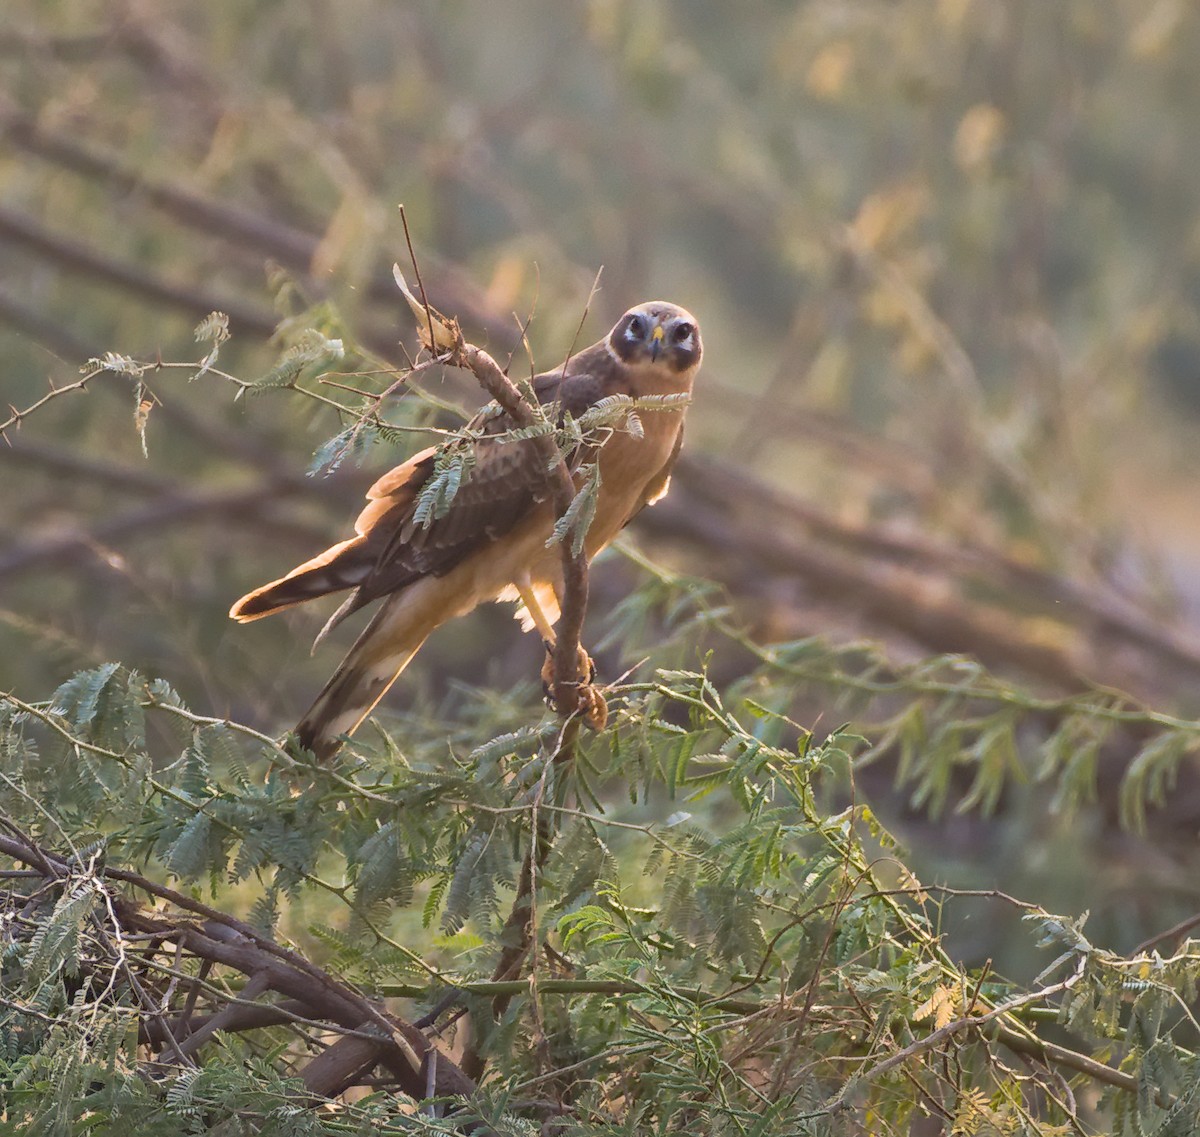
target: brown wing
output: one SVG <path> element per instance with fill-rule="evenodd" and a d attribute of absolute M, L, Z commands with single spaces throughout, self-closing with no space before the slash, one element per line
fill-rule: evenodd
<path fill-rule="evenodd" d="M 499 438 L 514 425 L 508 416 L 489 404 L 467 426 L 478 438 L 473 447 L 473 461 L 441 516 L 422 516 L 422 494 L 458 443 L 424 451 L 379 479 L 368 493 L 369 503 L 356 522 L 357 537 L 339 544 L 237 602 L 230 613 L 233 618 L 246 622 L 333 591 L 356 590 L 325 627 L 325 632 L 358 608 L 429 575 L 443 576 L 478 549 L 512 531 L 546 496 L 544 471 L 531 441 Z M 534 377 L 533 388 L 541 404 L 559 403 L 559 415 L 566 411 L 577 417 L 600 398 L 614 391 L 614 362 L 602 343 L 577 354 L 566 368 Z"/>
<path fill-rule="evenodd" d="M 626 522 L 626 525 L 644 509 L 662 499 L 669 490 L 672 473 L 682 450 L 684 431 L 682 425 L 678 431 L 672 451 L 667 461 L 653 479 L 647 484 L 645 492 L 638 506 Z"/>
<path fill-rule="evenodd" d="M 507 440 L 501 437 L 515 426 L 510 417 L 490 403 L 468 425 L 468 431 L 480 436 L 473 448 L 473 463 L 441 517 L 419 517 L 420 492 L 436 474 L 436 457 L 432 460 L 413 499 L 379 519 L 391 536 L 379 554 L 375 569 L 359 588 L 355 608 L 396 590 L 425 575 L 445 575 L 476 550 L 510 532 L 548 495 L 545 473 L 532 440 Z M 541 405 L 556 404 L 559 419 L 566 412 L 578 417 L 612 388 L 613 359 L 603 344 L 598 344 L 574 357 L 566 367 L 533 378 L 533 389 Z M 578 463 L 579 455 L 571 455 L 568 464 Z M 406 495 L 412 483 L 404 481 Z"/>

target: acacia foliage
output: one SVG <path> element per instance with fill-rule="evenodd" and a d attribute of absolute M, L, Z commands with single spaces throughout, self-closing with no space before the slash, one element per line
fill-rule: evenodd
<path fill-rule="evenodd" d="M 897 654 L 960 652 L 1067 693 L 1077 674 L 1193 716 L 1200 650 L 1168 578 L 1187 578 L 1193 443 L 1185 415 L 1155 413 L 1162 396 L 1186 406 L 1196 370 L 1193 148 L 1200 12 L 1176 0 L 1086 0 L 883 4 L 708 5 L 672 0 L 608 0 L 495 12 L 491 0 L 441 4 L 356 0 L 351 18 L 318 1 L 182 6 L 163 0 L 10 0 L 0 38 L 0 189 L 7 289 L 0 288 L 3 400 L 24 409 L 69 384 L 88 355 L 107 360 L 88 398 L 58 400 L 37 425 L 3 431 L 0 686 L 46 695 L 72 672 L 118 658 L 146 673 L 168 675 L 191 703 L 258 725 L 283 723 L 325 678 L 327 659 L 295 659 L 305 631 L 287 619 L 229 633 L 230 600 L 344 533 L 370 478 L 354 482 L 354 461 L 406 436 L 411 422 L 355 425 L 316 458 L 339 476 L 305 479 L 304 466 L 336 427 L 315 406 L 287 396 L 328 346 L 344 349 L 343 384 L 370 386 L 360 348 L 396 360 L 397 201 L 406 202 L 425 256 L 446 258 L 425 274 L 436 300 L 499 357 L 521 339 L 510 313 L 537 311 L 526 333 L 543 366 L 561 359 L 599 265 L 605 270 L 585 343 L 639 297 L 667 295 L 699 313 L 709 352 L 673 493 L 641 522 L 638 538 L 697 559 L 778 637 L 872 638 Z M 1187 748 L 1145 749 L 1162 725 L 1114 742 L 1111 718 L 1079 718 L 1045 757 L 1083 801 L 1099 786 L 1105 818 L 1137 821 L 1140 796 L 1105 801 L 1134 755 L 1143 786 L 1167 801 L 1150 850 L 1099 824 L 1082 833 L 1047 815 L 1035 780 L 1010 813 L 1004 853 L 948 845 L 938 825 L 905 837 L 954 869 L 1061 908 L 1089 907 L 1125 947 L 1191 910 L 1195 815 L 1189 783 L 1170 788 Z M 221 357 L 262 395 L 231 404 L 155 365 L 155 349 L 178 359 L 195 323 L 214 306 L 228 312 L 235 337 Z M 895 727 L 898 742 L 938 755 L 921 800 L 951 809 L 978 715 L 933 719 L 923 706 Z M 508 617 L 493 613 L 488 651 L 451 633 L 423 651 L 411 683 L 516 666 Z M 1031 719 L 1009 713 L 982 723 L 989 772 L 1012 767 L 1010 742 Z M 134 402 L 151 457 L 147 467 L 111 348 L 140 354 L 144 397 Z M 869 776 L 879 805 L 889 772 L 880 761 Z"/>
<path fill-rule="evenodd" d="M 540 718 L 529 692 L 454 688 L 436 713 L 424 704 L 331 772 L 294 767 L 266 737 L 191 713 L 168 687 L 101 662 L 120 657 L 186 691 L 189 705 L 259 724 L 284 722 L 325 659 L 274 684 L 286 633 L 249 650 L 218 634 L 230 598 L 330 532 L 311 520 L 323 495 L 340 525 L 357 499 L 276 458 L 313 447 L 311 407 L 291 394 L 345 348 L 342 383 L 370 385 L 338 311 L 376 311 L 372 349 L 394 348 L 394 296 L 388 276 L 398 199 L 488 293 L 471 317 L 499 344 L 515 340 L 506 314 L 540 294 L 580 300 L 603 262 L 606 305 L 697 288 L 712 354 L 693 425 L 805 496 L 945 538 L 895 605 L 910 617 L 952 549 L 1011 571 L 1037 565 L 1127 596 L 1131 562 L 1108 492 L 1132 464 L 1166 449 L 1179 424 L 1129 413 L 1154 387 L 1187 405 L 1196 352 L 1191 126 L 1199 20 L 1175 0 L 1059 3 L 728 6 L 629 0 L 538 8 L 498 23 L 492 3 L 387 5 L 372 0 L 312 37 L 313 4 L 192 6 L 16 0 L 4 35 L 5 253 L 22 295 L 4 294 L 7 398 L 26 408 L 65 373 L 105 346 L 163 343 L 170 306 L 180 337 L 212 304 L 229 308 L 241 343 L 276 327 L 260 291 L 267 256 L 291 351 L 243 387 L 267 424 L 252 436 L 211 397 L 212 354 L 185 374 L 114 354 L 96 360 L 94 398 L 61 401 L 62 447 L 12 431 L 10 575 L 27 565 L 1 616 L 15 695 L 4 704 L 8 823 L 35 843 L 7 847 L 7 911 L 5 1121 L 28 1129 L 463 1128 L 471 1110 L 510 1131 L 554 1121 L 577 1131 L 903 1132 L 916 1125 L 961 1131 L 1192 1132 L 1192 947 L 1170 935 L 1154 954 L 1113 955 L 1168 922 L 1153 893 L 1187 906 L 1191 881 L 1162 855 L 1174 804 L 1189 855 L 1195 830 L 1174 780 L 1196 749 L 1197 724 L 1105 691 L 1030 693 L 956 657 L 900 668 L 872 651 L 805 641 L 765 647 L 742 636 L 696 585 L 654 577 L 602 628 L 635 671 L 610 733 L 563 770 L 545 761 L 558 727 Z M 327 1015 L 228 1030 L 178 1062 L 120 961 L 187 1042 L 203 1016 L 286 1000 L 196 941 L 194 894 L 233 912 L 412 1018 L 454 996 L 472 1007 L 481 1089 L 416 1117 L 393 1068 L 373 1072 L 378 1098 L 312 1112 L 313 1060 L 354 1035 Z M 1123 686 L 1128 643 L 1080 636 L 1096 615 L 1015 575 L 933 588 L 994 605 L 1062 679 L 1083 659 L 1108 686 Z M 952 877 L 953 831 L 1016 833 L 986 846 L 974 883 L 1030 897 L 1068 889 L 1063 916 L 934 889 L 924 865 Z M 510 987 L 490 988 L 537 832 L 537 928 L 555 950 Z M 314 469 L 345 469 L 427 419 L 355 420 L 313 459 Z M 874 815 L 893 758 L 900 799 L 931 815 L 921 860 L 892 848 Z M 735 561 L 734 587 L 778 602 L 761 557 L 711 539 L 697 556 Z M 559 349 L 576 326 L 577 304 L 541 305 L 533 342 Z M 1194 690 L 1195 653 L 1168 653 L 1150 690 Z M 153 466 L 112 463 L 131 412 Z M 1033 968 L 1012 967 L 1000 939 L 1050 947 Z M 987 927 L 969 953 L 937 935 L 972 920 Z M 131 869 L 184 890 L 171 899 L 113 875 Z M 1017 845 L 1052 871 L 1013 884 Z M 814 745 L 788 720 L 821 730 L 850 719 L 854 730 Z M 896 527 L 862 533 L 871 558 L 895 545 Z M 1105 815 L 1157 837 L 1140 851 Z M 468 1035 L 441 1011 L 446 1055 Z M 838 633 L 861 625 L 823 610 L 814 622 Z M 988 625 L 954 645 L 982 656 Z M 130 377 L 134 400 L 97 408 Z M 242 527 L 235 559 L 220 548 L 232 524 Z"/>
<path fill-rule="evenodd" d="M 1047 949 L 1043 974 L 1024 984 L 952 959 L 939 931 L 966 896 L 920 883 L 853 781 L 867 741 L 844 729 L 816 738 L 786 713 L 801 689 L 871 683 L 811 640 L 759 650 L 757 663 L 731 682 L 712 678 L 719 656 L 745 652 L 701 581 L 655 576 L 614 616 L 613 631 L 656 627 L 657 656 L 613 691 L 610 729 L 581 743 L 572 762 L 556 761 L 561 723 L 531 708 L 528 683 L 503 694 L 460 689 L 453 720 L 414 714 L 349 746 L 330 767 L 305 765 L 260 732 L 191 711 L 167 682 L 110 664 L 78 674 L 43 702 L 1 701 L 5 929 L 0 1077 L 6 1121 L 18 1132 L 439 1132 L 479 1126 L 497 1132 L 908 1133 L 921 1116 L 957 1133 L 1188 1133 L 1198 1121 L 1190 1003 L 1200 966 L 1193 944 L 1124 958 L 1089 943 L 1081 923 L 995 893 L 989 904 L 1022 913 L 1027 935 Z M 324 1099 L 311 1091 L 313 1060 L 347 1035 L 312 1005 L 256 984 L 254 968 L 204 956 L 204 904 L 242 916 L 259 945 L 288 941 L 325 976 L 423 1026 L 447 1063 L 472 1072 L 473 1090 L 426 1103 L 385 1066 L 350 1079 L 371 1092 Z M 495 971 L 521 929 L 512 917 L 535 849 L 531 938 L 536 948 L 507 983 Z M 255 1003 L 293 1016 L 196 1036 L 207 1017 Z M 896 679 L 917 688 L 934 682 L 933 663 Z M 180 891 L 149 896 L 129 870 Z M 911 746 L 916 769 L 932 770 L 930 751 Z"/>
<path fill-rule="evenodd" d="M 888 756 L 915 807 L 991 814 L 1019 779 L 1043 780 L 1064 816 L 1094 800 L 1101 743 L 1135 744 L 1120 793 L 1124 822 L 1142 826 L 1200 737 L 1200 723 L 1144 709 L 1110 690 L 1041 697 L 954 656 L 900 668 L 860 644 L 836 649 L 814 639 L 764 645 L 743 634 L 711 584 L 665 571 L 627 550 L 643 571 L 642 586 L 604 619 L 606 647 L 633 666 L 607 693 L 612 713 L 604 733 L 567 743 L 570 725 L 537 710 L 528 682 L 503 692 L 459 685 L 440 713 L 418 709 L 347 747 L 331 765 L 315 765 L 256 728 L 192 710 L 170 682 L 110 663 L 80 671 L 42 702 L 1 696 L 0 849 L 7 859 L 2 1072 L 6 1117 L 20 1132 L 383 1131 L 825 1133 L 906 1133 L 925 1122 L 960 1133 L 1191 1132 L 1198 1120 L 1190 1002 L 1200 963 L 1182 927 L 1127 957 L 1089 942 L 1079 913 L 1060 916 L 994 890 L 961 891 L 922 881 L 862 793 L 860 775 Z M 314 457 L 314 475 L 365 453 L 359 440 L 395 441 L 445 407 L 407 400 L 396 425 L 382 417 L 382 395 L 332 399 L 327 380 L 354 379 L 339 340 L 301 332 L 291 371 L 248 382 L 217 367 L 227 325 L 216 313 L 196 329 L 205 351 L 199 363 L 151 363 L 111 353 L 87 363 L 81 383 L 110 379 L 130 384 L 142 440 L 158 371 L 176 370 L 247 393 L 313 399 L 337 413 L 344 429 Z M 960 960 L 943 939 L 961 905 L 982 895 L 1052 954 L 1035 980 L 1010 981 L 989 960 Z M 569 452 L 590 424 L 514 432 Z M 640 407 L 608 407 L 589 428 L 626 429 Z M 854 724 L 813 734 L 813 710 Z"/>

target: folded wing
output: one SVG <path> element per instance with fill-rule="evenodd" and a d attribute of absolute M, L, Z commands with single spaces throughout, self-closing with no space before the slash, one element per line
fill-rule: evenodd
<path fill-rule="evenodd" d="M 513 427 L 511 419 L 489 404 L 468 424 L 467 431 L 476 437 L 468 470 L 440 517 L 421 510 L 421 492 L 439 475 L 438 458 L 447 452 L 442 448 L 428 448 L 381 477 L 368 492 L 368 504 L 356 520 L 354 537 L 334 545 L 286 574 L 237 600 L 229 615 L 240 623 L 253 621 L 327 594 L 354 590 L 321 634 L 369 602 L 403 588 L 424 577 L 445 575 L 479 548 L 511 531 L 546 495 L 544 472 L 530 440 L 510 440 L 502 436 Z M 537 394 L 544 403 L 553 400 L 558 392 L 560 375 L 538 376 Z M 568 382 L 573 403 L 592 393 L 573 390 L 581 384 Z"/>

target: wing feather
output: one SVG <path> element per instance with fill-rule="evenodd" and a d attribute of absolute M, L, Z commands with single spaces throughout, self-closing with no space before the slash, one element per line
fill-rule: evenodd
<path fill-rule="evenodd" d="M 394 527 L 373 571 L 358 589 L 352 610 L 405 586 L 411 580 L 427 575 L 444 576 L 475 551 L 513 531 L 548 494 L 540 457 L 532 440 L 503 438 L 514 426 L 510 417 L 489 404 L 467 426 L 479 436 L 475 445 L 473 466 L 453 497 L 445 514 L 423 524 L 417 520 L 415 507 L 387 519 Z M 611 371 L 612 359 L 602 343 L 578 354 L 564 371 L 545 372 L 532 380 L 535 393 L 542 405 L 556 404 L 559 417 L 565 412 L 577 417 L 607 392 L 605 363 Z M 581 456 L 573 455 L 571 461 L 577 465 Z"/>
<path fill-rule="evenodd" d="M 248 622 L 331 592 L 354 590 L 324 628 L 318 640 L 343 619 L 375 599 L 401 589 L 426 576 L 444 576 L 480 548 L 512 531 L 546 496 L 544 473 L 534 445 L 528 440 L 503 438 L 515 424 L 490 403 L 467 426 L 476 436 L 474 462 L 443 516 L 422 522 L 417 519 L 419 495 L 435 471 L 439 448 L 428 448 L 381 476 L 367 492 L 368 503 L 355 522 L 355 537 L 335 545 L 281 577 L 239 599 L 229 614 L 239 622 Z M 577 417 L 609 391 L 613 360 L 602 343 L 577 354 L 564 368 L 534 377 L 534 392 L 543 406 L 558 402 L 558 413 Z"/>

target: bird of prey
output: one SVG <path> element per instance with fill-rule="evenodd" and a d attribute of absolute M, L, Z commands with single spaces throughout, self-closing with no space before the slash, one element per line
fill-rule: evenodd
<path fill-rule="evenodd" d="M 234 603 L 229 616 L 240 622 L 252 621 L 326 594 L 353 590 L 324 631 L 363 606 L 382 598 L 382 604 L 296 728 L 297 742 L 320 759 L 330 757 L 370 713 L 433 630 L 486 601 L 521 601 L 517 614 L 527 631 L 535 626 L 548 645 L 553 642 L 563 588 L 561 551 L 552 540 L 555 522 L 544 466 L 529 438 L 512 437 L 513 421 L 493 402 L 477 413 L 460 439 L 424 450 L 384 475 L 371 487 L 352 536 Z M 532 390 L 553 421 L 577 420 L 606 398 L 649 399 L 632 419 L 588 435 L 566 458 L 578 488 L 598 470 L 599 486 L 583 549 L 589 561 L 639 512 L 665 494 L 682 441 L 685 410 L 702 354 L 699 324 L 684 308 L 655 300 L 629 309 L 604 339 L 570 357 L 562 367 L 533 377 Z M 422 493 L 457 454 L 464 476 L 447 504 L 432 510 Z"/>

